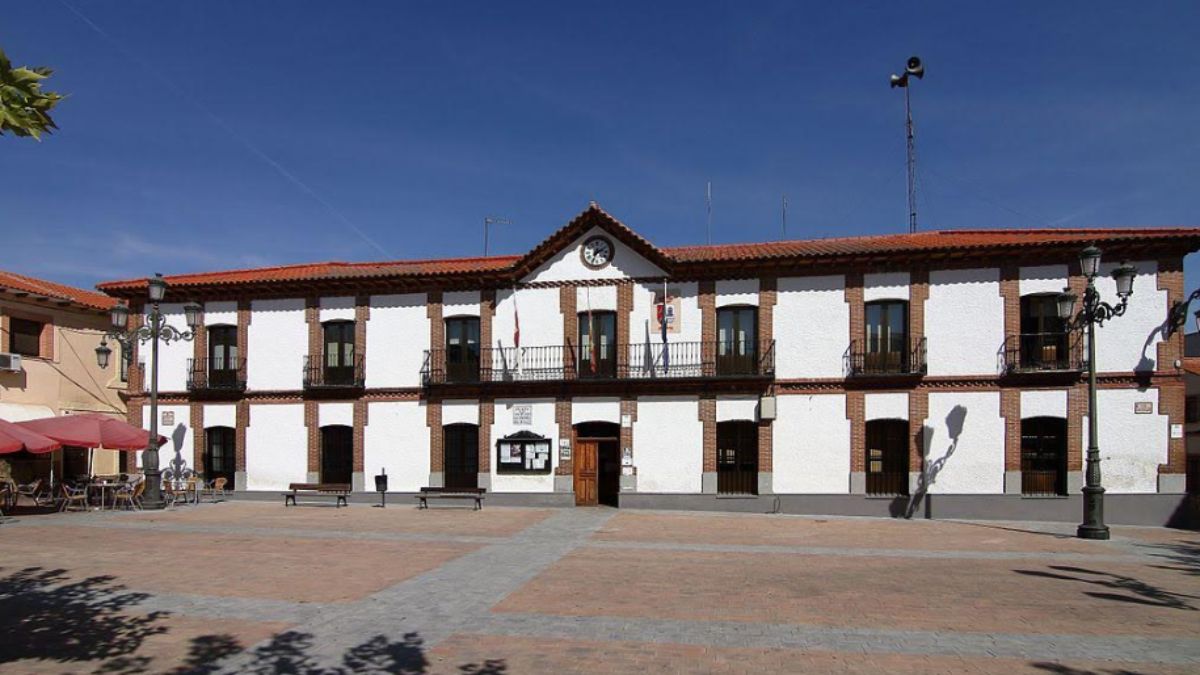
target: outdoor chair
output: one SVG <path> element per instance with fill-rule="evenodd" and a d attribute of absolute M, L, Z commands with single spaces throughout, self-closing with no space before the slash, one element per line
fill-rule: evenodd
<path fill-rule="evenodd" d="M 63 500 L 60 509 L 63 512 L 71 510 L 82 510 L 86 511 L 90 509 L 87 492 L 86 488 L 73 488 L 64 483 L 62 486 Z"/>
<path fill-rule="evenodd" d="M 42 479 L 36 479 L 29 483 L 18 486 L 16 497 L 14 501 L 14 507 L 19 501 L 20 497 L 24 496 L 29 498 L 36 505 L 40 504 L 39 499 L 42 483 Z"/>
<path fill-rule="evenodd" d="M 127 507 L 132 510 L 140 508 L 137 502 L 139 495 L 139 489 L 142 484 L 135 485 L 131 483 L 127 483 L 117 490 L 114 499 L 114 508 L 122 505 Z"/>
<path fill-rule="evenodd" d="M 225 487 L 227 483 L 227 479 L 224 477 L 220 477 L 213 480 L 210 485 L 202 490 L 202 494 L 215 498 L 219 494 L 223 499 L 225 495 Z"/>

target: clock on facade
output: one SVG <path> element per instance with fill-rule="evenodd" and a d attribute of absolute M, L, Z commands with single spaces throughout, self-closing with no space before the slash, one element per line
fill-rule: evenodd
<path fill-rule="evenodd" d="M 599 269 L 608 265 L 613 259 L 615 250 L 613 244 L 608 238 L 601 236 L 593 236 L 585 241 L 581 250 L 581 256 L 584 264 L 593 269 Z"/>

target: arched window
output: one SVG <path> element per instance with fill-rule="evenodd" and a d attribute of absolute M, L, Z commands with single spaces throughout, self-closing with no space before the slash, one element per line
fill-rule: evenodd
<path fill-rule="evenodd" d="M 235 430 L 230 427 L 217 426 L 206 428 L 204 433 L 205 445 L 203 458 L 204 474 L 205 480 L 210 482 L 218 478 L 226 478 L 226 490 L 236 489 L 235 482 L 236 467 Z"/>
<path fill-rule="evenodd" d="M 901 300 L 881 300 L 866 303 L 864 316 L 865 342 L 863 372 L 869 374 L 906 373 L 910 371 L 908 329 L 908 302 Z"/>
<path fill-rule="evenodd" d="M 716 371 L 718 375 L 750 375 L 756 373 L 758 361 L 758 342 L 757 307 L 751 306 L 730 306 L 717 309 L 717 320 Z"/>
<path fill-rule="evenodd" d="M 352 483 L 353 461 L 353 427 L 342 425 L 330 425 L 321 427 L 321 466 L 320 482 L 348 484 Z"/>
<path fill-rule="evenodd" d="M 907 495 L 909 466 L 908 451 L 908 437 L 909 425 L 906 420 L 888 419 L 867 421 L 865 426 L 866 446 L 865 466 L 866 472 L 866 493 L 870 495 Z"/>
<path fill-rule="evenodd" d="M 727 421 L 717 423 L 717 492 L 723 494 L 758 494 L 758 430 L 756 422 L 746 421 Z"/>
<path fill-rule="evenodd" d="M 1019 366 L 1021 370 L 1068 370 L 1070 365 L 1068 349 L 1068 339 L 1065 322 L 1058 316 L 1056 294 L 1033 294 L 1020 297 L 1021 313 Z"/>
<path fill-rule="evenodd" d="M 1021 420 L 1021 459 L 1022 495 L 1067 495 L 1066 479 L 1067 473 L 1066 453 L 1067 419 L 1054 417 L 1035 417 Z"/>
<path fill-rule="evenodd" d="M 457 423 L 443 426 L 443 458 L 444 486 L 448 488 L 478 488 L 478 473 L 479 469 L 478 452 L 478 426 L 473 424 Z"/>

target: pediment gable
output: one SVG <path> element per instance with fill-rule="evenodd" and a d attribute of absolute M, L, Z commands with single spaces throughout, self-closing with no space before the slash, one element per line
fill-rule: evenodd
<path fill-rule="evenodd" d="M 578 280 L 659 277 L 669 274 L 671 261 L 661 250 L 606 212 L 593 202 L 588 208 L 537 246 L 513 265 L 515 276 L 524 283 Z M 584 264 L 581 253 L 584 243 L 595 236 L 603 236 L 613 244 L 612 260 L 601 269 L 593 269 Z"/>

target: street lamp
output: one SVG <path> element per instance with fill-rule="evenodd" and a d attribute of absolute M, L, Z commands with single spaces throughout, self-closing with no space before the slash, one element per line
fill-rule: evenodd
<path fill-rule="evenodd" d="M 128 360 L 132 359 L 132 347 L 135 342 L 145 343 L 150 341 L 152 362 L 150 384 L 150 435 L 147 447 L 143 454 L 143 468 L 146 478 L 146 486 L 142 505 L 151 510 L 165 507 L 161 492 L 161 473 L 158 463 L 158 422 L 157 401 L 158 379 L 158 346 L 160 341 L 167 343 L 178 340 L 191 341 L 197 332 L 200 314 L 202 307 L 194 302 L 184 305 L 185 318 L 189 331 L 181 331 L 168 324 L 160 311 L 159 305 L 166 293 L 167 283 L 160 273 L 146 282 L 151 309 L 147 319 L 147 324 L 132 330 L 128 329 L 129 306 L 120 302 L 110 310 L 111 329 L 106 333 L 96 351 L 97 363 L 102 370 L 107 368 L 112 350 L 108 345 L 107 338 L 113 338 L 122 348 L 122 358 Z"/>
<path fill-rule="evenodd" d="M 1088 281 L 1079 315 L 1073 316 L 1077 297 L 1066 289 L 1056 297 L 1058 315 L 1070 330 L 1087 328 L 1088 394 L 1088 417 L 1089 433 L 1086 460 L 1085 485 L 1082 489 L 1084 500 L 1083 522 L 1077 529 L 1078 538 L 1107 540 L 1111 536 L 1103 518 L 1103 496 L 1105 491 L 1101 483 L 1097 414 L 1095 326 L 1125 313 L 1136 272 L 1135 268 L 1123 262 L 1112 273 L 1120 303 L 1114 306 L 1101 301 L 1094 282 L 1099 273 L 1101 252 L 1096 246 L 1089 246 L 1080 253 L 1081 270 Z"/>

